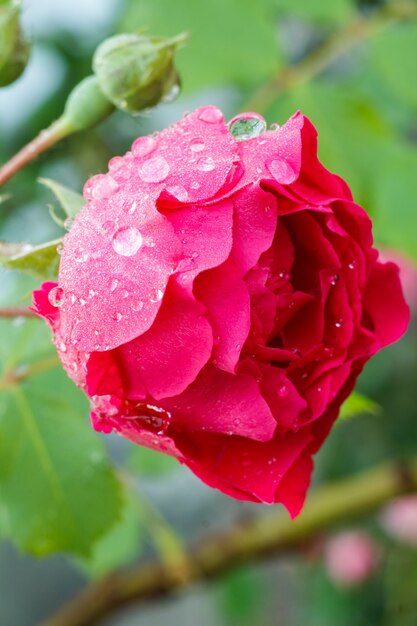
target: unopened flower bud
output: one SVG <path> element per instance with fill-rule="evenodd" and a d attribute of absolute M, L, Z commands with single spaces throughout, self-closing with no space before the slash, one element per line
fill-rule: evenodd
<path fill-rule="evenodd" d="M 114 110 L 114 106 L 103 93 L 95 76 L 89 76 L 80 82 L 72 91 L 69 95 L 65 106 L 64 113 L 61 119 L 67 124 L 70 132 L 74 132 L 84 130 L 94 126 L 108 117 Z"/>
<path fill-rule="evenodd" d="M 408 544 L 417 546 L 417 494 L 400 497 L 385 507 L 382 513 L 381 518 L 382 525 L 389 534 L 396 539 Z"/>
<path fill-rule="evenodd" d="M 0 1 L 0 87 L 6 86 L 16 80 L 24 70 L 28 60 L 30 49 L 30 45 L 23 36 L 20 25 L 20 3 L 13 0 L 5 1 Z"/>
<path fill-rule="evenodd" d="M 120 34 L 105 40 L 96 50 L 93 60 L 93 69 L 98 79 L 101 89 L 117 108 L 133 113 L 137 113 L 162 101 L 167 101 L 174 98 L 179 91 L 179 76 L 174 66 L 174 56 L 176 48 L 185 40 L 185 36 L 169 39 L 160 37 L 135 34 Z"/>

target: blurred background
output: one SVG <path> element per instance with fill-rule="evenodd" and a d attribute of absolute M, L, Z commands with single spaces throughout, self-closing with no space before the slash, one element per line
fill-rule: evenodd
<path fill-rule="evenodd" d="M 314 480 L 317 486 L 388 459 L 401 460 L 417 453 L 417 361 L 416 338 L 417 292 L 417 20 L 404 20 L 369 28 L 375 11 L 382 15 L 385 3 L 377 0 L 86 0 L 24 0 L 23 28 L 34 44 L 29 64 L 19 81 L 0 90 L 0 163 L 6 160 L 60 114 L 69 91 L 91 71 L 92 52 L 103 39 L 115 33 L 144 31 L 169 36 L 188 31 L 188 45 L 179 51 L 177 65 L 182 78 L 182 93 L 176 101 L 135 117 L 118 112 L 94 130 L 72 136 L 26 167 L 4 190 L 11 195 L 0 206 L 0 240 L 40 243 L 63 235 L 49 215 L 48 205 L 55 201 L 49 191 L 37 182 L 38 177 L 52 178 L 80 192 L 87 176 L 106 171 L 108 159 L 125 152 L 137 136 L 159 130 L 201 104 L 214 104 L 224 109 L 226 120 L 258 101 L 268 122 L 283 123 L 297 108 L 310 117 L 319 132 L 319 155 L 326 166 L 346 178 L 356 199 L 373 216 L 375 240 L 385 256 L 399 262 L 413 318 L 407 337 L 374 358 L 360 378 L 358 390 L 369 399 L 355 411 L 355 416 L 338 423 L 317 459 Z M 34 506 L 30 532 L 26 525 L 31 509 L 16 511 L 11 530 L 0 500 L 0 626 L 32 626 L 47 618 L 92 579 L 160 553 L 164 546 L 188 541 L 241 520 L 269 514 L 268 507 L 238 503 L 206 487 L 172 460 L 111 437 L 90 433 L 86 402 L 58 367 L 27 389 L 29 402 L 57 462 L 68 463 L 66 470 L 73 484 L 82 476 L 85 492 L 69 494 L 94 508 L 94 492 L 103 507 L 103 536 L 90 552 L 59 541 L 59 520 L 44 519 Z M 417 625 L 417 499 L 413 496 L 359 522 L 324 534 L 296 557 L 285 557 L 237 569 L 212 583 L 196 585 L 179 596 L 122 610 L 102 623 L 106 626 L 154 626 L 167 622 L 176 626 L 233 626 L 413 626 Z M 52 353 L 49 334 L 39 321 L 20 318 L 0 320 L 0 358 L 3 364 L 27 365 Z M 358 20 L 365 20 L 365 35 L 312 76 L 305 70 L 302 79 L 265 92 L 265 83 L 310 55 L 331 36 L 357 33 Z M 26 305 L 37 280 L 0 269 L 0 305 Z M 6 497 L 16 488 L 29 494 L 37 480 L 30 445 L 24 447 L 19 485 L 6 485 Z M 114 468 L 128 480 L 119 522 L 113 512 Z M 20 428 L 18 401 L 12 410 L 8 396 L 0 392 L 0 415 L 16 410 L 16 428 Z M 7 453 L 7 437 L 15 436 L 11 430 L 0 433 L 0 458 Z M 70 465 L 71 445 L 78 446 L 76 460 Z M 26 554 L 44 555 L 60 552 L 40 559 Z"/>

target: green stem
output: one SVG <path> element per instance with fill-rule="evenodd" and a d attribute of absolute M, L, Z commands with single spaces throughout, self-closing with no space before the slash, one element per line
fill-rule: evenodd
<path fill-rule="evenodd" d="M 417 490 L 417 459 L 401 465 L 390 463 L 365 471 L 358 475 L 320 488 L 311 495 L 302 514 L 293 522 L 281 511 L 262 516 L 249 523 L 235 525 L 226 531 L 204 538 L 187 550 L 187 560 L 190 565 L 188 578 L 183 580 L 175 575 L 176 568 L 182 566 L 183 561 L 167 563 L 155 562 L 146 563 L 131 571 L 114 573 L 103 579 L 90 585 L 77 597 L 50 619 L 44 622 L 43 626 L 93 626 L 124 606 L 170 595 L 186 585 L 215 578 L 227 570 L 239 565 L 280 554 L 302 549 L 318 535 L 339 524 L 345 524 L 371 513 L 387 502 L 400 495 Z"/>
<path fill-rule="evenodd" d="M 59 365 L 60 362 L 58 356 L 54 354 L 31 364 L 19 366 L 6 372 L 0 380 L 0 391 L 12 387 L 29 378 Z"/>
<path fill-rule="evenodd" d="M 260 87 L 246 103 L 242 106 L 242 110 L 249 111 L 265 112 L 282 94 L 309 81 L 320 73 L 344 53 L 359 43 L 374 35 L 382 29 L 402 20 L 412 20 L 417 18 L 417 3 L 412 0 L 392 0 L 369 14 L 357 16 L 338 31 L 330 36 L 326 41 L 296 64 L 285 68 Z"/>
<path fill-rule="evenodd" d="M 5 164 L 0 169 L 0 187 L 4 184 L 28 163 L 64 138 L 69 135 L 72 131 L 64 118 L 60 118 L 46 129 L 40 132 L 39 135 L 32 140 L 17 153 Z"/>

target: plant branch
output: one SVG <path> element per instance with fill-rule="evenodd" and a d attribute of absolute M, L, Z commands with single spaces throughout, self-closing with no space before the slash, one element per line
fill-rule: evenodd
<path fill-rule="evenodd" d="M 16 385 L 29 378 L 59 365 L 60 363 L 58 356 L 53 354 L 31 364 L 24 364 L 7 371 L 0 380 L 0 391 Z"/>
<path fill-rule="evenodd" d="M 367 14 L 357 16 L 332 35 L 318 47 L 296 64 L 286 67 L 261 86 L 243 106 L 242 110 L 250 111 L 265 112 L 278 97 L 295 87 L 307 82 L 319 74 L 344 53 L 362 41 L 367 39 L 384 28 L 400 21 L 417 19 L 417 3 L 413 0 L 392 0 Z"/>
<path fill-rule="evenodd" d="M 132 603 L 168 596 L 192 583 L 215 578 L 224 572 L 240 564 L 303 548 L 318 535 L 341 523 L 345 524 L 370 513 L 393 498 L 408 492 L 417 490 L 417 459 L 401 465 L 390 463 L 363 472 L 353 477 L 322 487 L 312 494 L 302 514 L 297 520 L 291 521 L 281 512 L 261 516 L 253 521 L 236 525 L 226 531 L 203 538 L 187 551 L 189 566 L 186 580 L 176 575 L 177 563 L 149 562 L 129 571 L 111 574 L 100 581 L 91 584 L 77 597 L 50 619 L 44 622 L 43 626 L 92 626 L 122 607 Z M 184 564 L 181 558 L 177 567 L 182 568 Z"/>
<path fill-rule="evenodd" d="M 4 318 L 27 317 L 35 318 L 39 317 L 30 309 L 26 307 L 14 306 L 16 307 L 0 307 L 0 318 Z"/>
<path fill-rule="evenodd" d="M 72 132 L 64 119 L 60 118 L 48 128 L 40 132 L 38 136 L 31 141 L 18 152 L 4 165 L 0 169 L 0 187 L 4 184 L 28 163 Z"/>

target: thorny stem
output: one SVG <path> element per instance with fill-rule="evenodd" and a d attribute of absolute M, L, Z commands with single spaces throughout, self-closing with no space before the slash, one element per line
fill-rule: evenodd
<path fill-rule="evenodd" d="M 413 0 L 392 0 L 368 14 L 357 16 L 328 38 L 318 47 L 296 64 L 286 67 L 261 86 L 241 108 L 245 111 L 251 111 L 264 112 L 284 93 L 295 87 L 307 82 L 319 74 L 339 57 L 357 44 L 372 36 L 384 28 L 398 21 L 417 19 L 417 3 Z"/>
<path fill-rule="evenodd" d="M 400 495 L 417 490 L 417 459 L 401 465 L 390 463 L 365 471 L 353 477 L 322 487 L 312 494 L 303 512 L 297 520 L 291 521 L 283 512 L 264 515 L 250 522 L 237 524 L 225 531 L 203 538 L 185 552 L 189 563 L 187 579 L 176 576 L 176 570 L 184 565 L 182 555 L 179 562 L 163 563 L 156 561 L 149 562 L 129 571 L 113 573 L 101 580 L 91 584 L 77 597 L 41 626 L 94 626 L 120 608 L 130 604 L 168 596 L 197 582 L 216 578 L 222 573 L 238 565 L 293 551 L 299 551 L 308 546 L 311 541 L 338 524 L 344 524 L 373 512 L 385 503 Z"/>
<path fill-rule="evenodd" d="M 4 166 L 0 168 L 0 187 L 4 184 L 28 163 L 71 133 L 71 129 L 64 120 L 61 118 L 50 125 L 50 127 L 40 132 L 39 135 L 32 140 L 10 159 Z"/>

